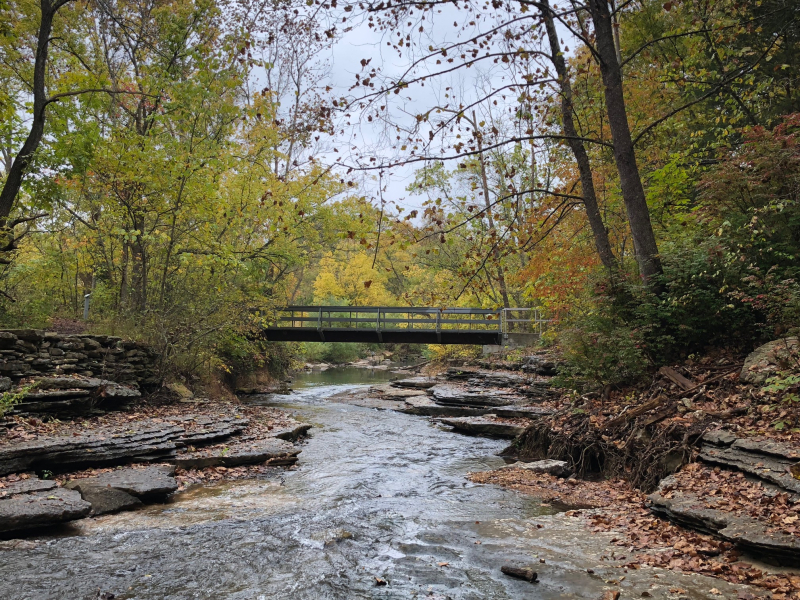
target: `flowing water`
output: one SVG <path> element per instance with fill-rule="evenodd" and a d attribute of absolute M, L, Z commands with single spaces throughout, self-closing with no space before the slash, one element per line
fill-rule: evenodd
<path fill-rule="evenodd" d="M 286 408 L 314 426 L 294 471 L 277 471 L 274 478 L 199 486 L 177 495 L 170 503 L 83 521 L 67 534 L 8 544 L 0 552 L 0 597 L 7 599 L 95 599 L 100 591 L 131 599 L 402 598 L 599 598 L 605 583 L 601 577 L 587 572 L 587 565 L 596 566 L 582 529 L 569 524 L 569 517 L 547 517 L 556 511 L 514 491 L 472 484 L 464 476 L 469 472 L 503 466 L 496 454 L 506 442 L 452 434 L 424 418 L 327 401 L 333 395 L 390 377 L 384 371 L 337 370 L 300 376 L 291 395 L 257 397 L 255 402 Z M 501 563 L 537 563 L 541 581 L 538 585 L 511 579 L 499 573 Z"/>

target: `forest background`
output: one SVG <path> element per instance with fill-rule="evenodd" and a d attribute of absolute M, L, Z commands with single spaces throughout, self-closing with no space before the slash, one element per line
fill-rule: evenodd
<path fill-rule="evenodd" d="M 370 347 L 265 344 L 252 338 L 274 309 L 287 304 L 510 307 L 536 307 L 554 321 L 544 343 L 556 345 L 569 365 L 563 376 L 572 385 L 591 387 L 635 381 L 651 368 L 717 347 L 742 351 L 800 327 L 800 146 L 800 9 L 794 0 L 733 1 L 508 2 L 325 3 L 311 0 L 0 0 L 0 142 L 3 188 L 0 194 L 0 324 L 6 327 L 76 328 L 146 340 L 163 355 L 165 373 L 199 383 L 228 380 L 263 369 L 278 375 L 299 360 L 351 360 Z M 352 32 L 371 31 L 382 47 L 347 66 L 353 80 L 331 85 L 328 56 Z M 414 170 L 406 203 L 387 187 L 396 170 Z M 432 357 L 472 350 L 430 347 Z M 82 321 L 85 295 L 90 295 L 89 320 Z"/>

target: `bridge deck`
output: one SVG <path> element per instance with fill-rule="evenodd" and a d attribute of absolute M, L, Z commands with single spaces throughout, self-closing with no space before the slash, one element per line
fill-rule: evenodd
<path fill-rule="evenodd" d="M 517 312 L 531 313 L 531 309 L 513 309 L 495 310 L 464 308 L 366 307 L 305 306 L 290 306 L 279 310 L 275 320 L 263 329 L 263 337 L 270 341 L 303 341 L 326 342 L 452 344 L 487 345 L 503 344 L 509 333 L 530 335 L 532 341 L 537 338 L 545 321 L 539 318 L 537 313 L 533 312 L 533 318 L 515 318 Z"/>

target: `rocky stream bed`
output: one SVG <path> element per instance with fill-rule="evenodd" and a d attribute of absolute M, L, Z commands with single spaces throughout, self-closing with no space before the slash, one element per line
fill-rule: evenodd
<path fill-rule="evenodd" d="M 769 566 L 759 560 L 794 565 L 798 554 L 793 524 L 796 479 L 784 475 L 795 457 L 791 448 L 745 440 L 725 432 L 708 433 L 698 445 L 699 458 L 716 479 L 721 471 L 745 477 L 774 500 L 760 516 L 738 511 L 735 521 L 712 512 L 726 506 L 700 506 L 702 492 L 668 478 L 649 499 L 623 482 L 593 482 L 575 479 L 571 461 L 500 458 L 509 441 L 559 413 L 558 399 L 548 385 L 549 367 L 537 374 L 535 366 L 526 373 L 454 368 L 436 377 L 398 376 L 386 371 L 336 369 L 299 376 L 290 395 L 245 395 L 242 406 L 184 406 L 122 424 L 106 417 L 78 423 L 56 435 L 34 425 L 1 445 L 0 527 L 6 532 L 0 550 L 6 576 L 0 582 L 3 598 L 607 598 L 794 598 L 792 568 Z M 507 572 L 536 573 L 536 584 L 503 574 Z M 780 522 L 770 524 L 764 517 L 781 501 Z M 30 528 L 69 520 L 58 528 Z"/>

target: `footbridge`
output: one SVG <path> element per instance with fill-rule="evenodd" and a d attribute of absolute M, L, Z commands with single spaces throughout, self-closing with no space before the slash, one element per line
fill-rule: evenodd
<path fill-rule="evenodd" d="M 494 345 L 525 345 L 535 342 L 549 322 L 541 317 L 536 309 L 514 308 L 496 310 L 471 308 L 370 307 L 316 306 L 289 306 L 279 310 L 273 320 L 263 330 L 263 338 L 272 341 L 391 343 Z"/>

